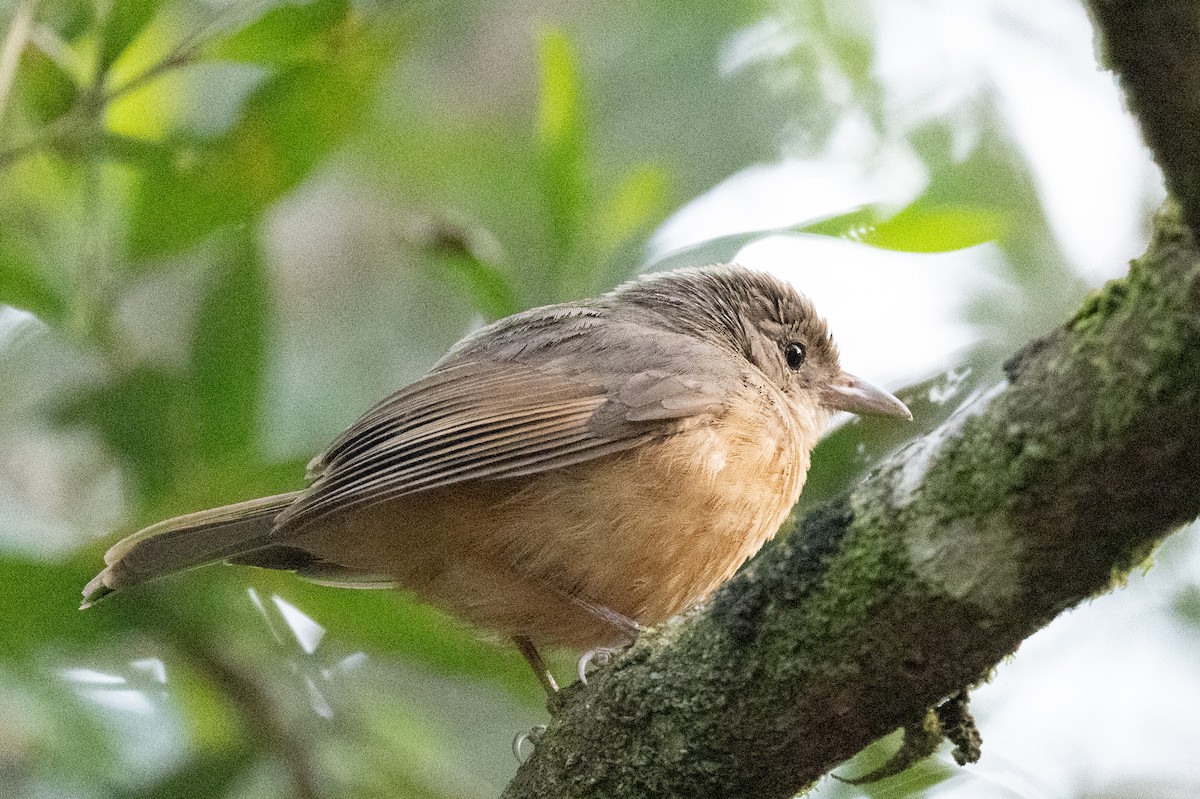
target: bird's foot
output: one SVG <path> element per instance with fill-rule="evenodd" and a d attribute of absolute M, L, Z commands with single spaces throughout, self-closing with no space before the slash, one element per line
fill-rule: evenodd
<path fill-rule="evenodd" d="M 530 730 L 516 734 L 512 744 L 513 755 L 519 764 L 525 763 L 535 750 L 537 741 L 546 729 L 546 725 L 537 725 Z"/>
<path fill-rule="evenodd" d="M 595 648 L 584 653 L 579 659 L 577 666 L 579 680 L 583 685 L 588 685 L 588 675 L 609 663 L 620 650 L 613 648 Z"/>

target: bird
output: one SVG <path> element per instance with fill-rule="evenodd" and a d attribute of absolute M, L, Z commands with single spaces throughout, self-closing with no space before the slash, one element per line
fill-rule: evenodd
<path fill-rule="evenodd" d="M 306 488 L 168 519 L 131 535 L 107 550 L 104 569 L 85 586 L 82 607 L 151 580 L 214 562 L 287 570 L 314 582 L 352 588 L 395 586 L 493 636 L 511 638 L 549 695 L 559 689 L 539 650 L 548 646 L 587 651 L 617 647 L 706 598 L 777 532 L 802 491 L 814 447 L 836 411 L 913 418 L 898 398 L 842 370 L 837 346 L 811 301 L 782 279 L 743 267 L 719 264 L 644 275 L 594 299 L 544 306 L 506 317 L 465 336 L 422 377 L 369 409 L 309 464 Z"/>

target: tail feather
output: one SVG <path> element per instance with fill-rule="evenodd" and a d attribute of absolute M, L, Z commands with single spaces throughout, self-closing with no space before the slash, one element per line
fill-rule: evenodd
<path fill-rule="evenodd" d="M 272 533 L 275 517 L 298 497 L 301 492 L 291 492 L 186 515 L 155 524 L 118 542 L 105 555 L 106 568 L 84 587 L 82 608 L 86 608 L 113 592 L 180 571 L 237 556 L 273 544 Z"/>

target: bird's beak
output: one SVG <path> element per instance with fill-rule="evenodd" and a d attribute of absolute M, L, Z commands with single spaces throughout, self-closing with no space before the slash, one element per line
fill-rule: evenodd
<path fill-rule="evenodd" d="M 853 375 L 843 372 L 822 390 L 821 400 L 824 406 L 830 409 L 846 411 L 858 414 L 871 414 L 901 417 L 912 420 L 912 414 L 903 402 L 888 392 L 872 385 Z"/>

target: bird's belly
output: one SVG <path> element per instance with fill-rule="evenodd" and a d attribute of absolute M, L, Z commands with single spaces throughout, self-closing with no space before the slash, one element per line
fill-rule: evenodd
<path fill-rule="evenodd" d="M 523 497 L 538 496 L 537 504 L 548 510 L 530 517 L 538 521 L 528 526 L 515 524 L 510 558 L 533 573 L 570 581 L 572 591 L 648 626 L 664 620 L 699 600 L 723 582 L 777 530 L 799 494 L 803 471 L 800 463 L 772 445 L 728 445 L 713 429 L 702 429 L 620 456 L 611 462 L 591 464 L 573 474 L 549 475 L 529 486 Z M 540 521 L 557 517 L 559 523 L 546 528 Z M 554 548 L 542 545 L 549 535 L 557 538 Z"/>
<path fill-rule="evenodd" d="M 584 605 L 599 605 L 645 625 L 659 623 L 694 603 L 721 584 L 779 528 L 798 496 L 807 467 L 807 449 L 797 445 L 782 420 L 766 419 L 749 404 L 741 416 L 722 418 L 722 425 L 701 427 L 631 451 L 518 480 L 482 482 L 412 496 L 375 507 L 346 520 L 327 546 L 346 567 L 388 572 L 418 596 L 481 627 L 509 635 L 527 636 L 540 643 L 584 649 L 621 642 L 626 633 Z"/>

